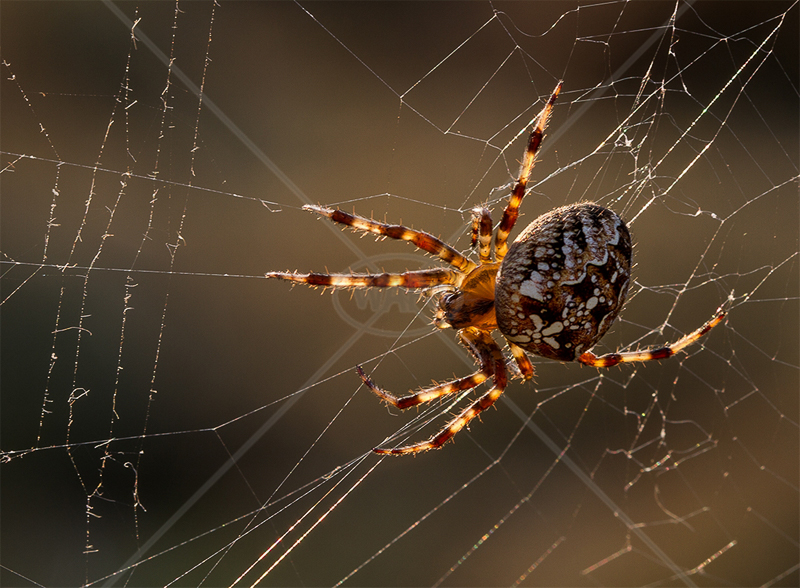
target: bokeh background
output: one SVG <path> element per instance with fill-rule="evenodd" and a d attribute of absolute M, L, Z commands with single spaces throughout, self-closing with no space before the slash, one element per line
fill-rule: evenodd
<path fill-rule="evenodd" d="M 231 586 L 270 545 L 270 553 L 241 581 L 248 586 L 277 561 L 262 585 L 416 586 L 421 585 L 798 585 L 798 5 L 791 2 L 586 2 L 352 3 L 222 2 L 15 2 L 1 4 L 1 339 L 2 585 Z M 323 293 L 262 278 L 270 270 L 369 271 L 427 267 L 433 262 L 407 245 L 345 233 L 300 208 L 318 202 L 428 230 L 467 251 L 469 209 L 488 200 L 498 218 L 524 146 L 526 126 L 559 79 L 565 80 L 520 225 L 558 205 L 594 199 L 628 218 L 635 241 L 635 285 L 622 317 L 600 346 L 602 351 L 662 344 L 696 328 L 732 295 L 729 318 L 687 354 L 666 362 L 599 371 L 539 360 L 534 383 L 510 385 L 506 399 L 442 450 L 411 458 L 382 460 L 368 451 L 416 419 L 434 419 L 412 438 L 430 435 L 454 409 L 390 411 L 361 386 L 354 367 L 362 364 L 381 385 L 398 392 L 467 373 L 471 362 L 449 332 L 433 333 L 427 299 L 404 293 Z M 202 105 L 190 85 L 203 86 Z"/>

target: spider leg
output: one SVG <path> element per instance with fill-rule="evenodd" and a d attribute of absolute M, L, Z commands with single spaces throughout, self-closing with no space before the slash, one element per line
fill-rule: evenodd
<path fill-rule="evenodd" d="M 425 402 L 449 393 L 474 387 L 489 377 L 493 378 L 493 387 L 464 410 L 435 435 L 426 441 L 395 448 L 373 448 L 374 453 L 398 455 L 421 452 L 440 447 L 483 411 L 490 407 L 504 392 L 508 380 L 503 354 L 489 332 L 472 326 L 459 330 L 459 338 L 480 364 L 480 369 L 471 376 L 421 391 L 409 397 L 399 398 L 375 387 L 361 371 L 362 378 L 379 396 L 401 408 L 400 404 L 405 403 L 406 407 Z"/>
<path fill-rule="evenodd" d="M 470 389 L 476 387 L 490 377 L 482 371 L 478 371 L 471 375 L 463 378 L 453 380 L 424 389 L 407 396 L 399 397 L 375 385 L 359 365 L 356 370 L 366 386 L 382 399 L 388 402 L 397 408 L 404 409 L 421 404 L 452 393 Z"/>
<path fill-rule="evenodd" d="M 553 106 L 560 92 L 563 81 L 559 81 L 546 104 L 535 120 L 533 130 L 530 134 L 528 144 L 521 166 L 519 176 L 513 188 L 512 193 L 498 228 L 495 240 L 495 254 L 498 261 L 504 258 L 508 249 L 507 239 L 518 217 L 518 210 L 525 194 L 526 186 L 535 163 L 535 156 L 543 139 L 545 129 L 549 121 Z"/>
<path fill-rule="evenodd" d="M 491 244 L 493 227 L 490 212 L 486 207 L 475 207 L 472 212 L 472 246 L 479 245 L 479 255 L 481 263 L 488 263 L 492 261 L 491 254 Z"/>
<path fill-rule="evenodd" d="M 701 338 L 724 319 L 726 312 L 720 307 L 712 318 L 699 328 L 691 333 L 683 337 L 674 343 L 662 347 L 649 350 L 605 354 L 599 357 L 590 352 L 586 352 L 579 356 L 576 361 L 594 367 L 611 367 L 620 363 L 633 362 L 640 362 L 665 359 L 672 356 Z"/>
<path fill-rule="evenodd" d="M 466 377 L 453 380 L 420 390 L 407 396 L 398 396 L 375 385 L 370 378 L 366 375 L 361 366 L 357 366 L 357 372 L 366 386 L 382 399 L 388 402 L 397 408 L 404 409 L 431 401 L 442 396 L 476 387 L 482 383 L 492 375 L 493 358 L 491 345 L 493 341 L 487 331 L 469 327 L 458 331 L 459 340 L 470 352 L 481 367 L 478 371 Z"/>
<path fill-rule="evenodd" d="M 352 227 L 353 229 L 376 234 L 395 239 L 412 242 L 416 247 L 436 256 L 462 272 L 467 273 L 476 267 L 475 263 L 465 257 L 452 247 L 434 236 L 422 231 L 418 231 L 401 225 L 392 225 L 380 222 L 340 210 L 305 204 L 302 208 L 327 217 L 333 221 Z"/>
<path fill-rule="evenodd" d="M 269 272 L 264 275 L 268 278 L 275 278 L 314 286 L 352 288 L 387 287 L 400 287 L 408 289 L 425 289 L 444 284 L 454 284 L 458 278 L 456 271 L 439 268 L 430 269 L 397 273 L 363 274 L 332 274 L 310 273 L 305 274 L 285 272 Z"/>
<path fill-rule="evenodd" d="M 510 349 L 519 369 L 523 379 L 527 380 L 533 377 L 534 373 L 533 365 L 525 352 L 522 348 L 512 342 L 507 340 Z"/>

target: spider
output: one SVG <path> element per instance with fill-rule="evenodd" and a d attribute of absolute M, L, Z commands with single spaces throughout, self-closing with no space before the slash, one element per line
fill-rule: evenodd
<path fill-rule="evenodd" d="M 440 448 L 474 418 L 494 404 L 507 387 L 508 375 L 505 356 L 491 334 L 496 328 L 504 336 L 522 379 L 531 379 L 535 371 L 527 354 L 603 368 L 627 362 L 639 362 L 669 358 L 694 343 L 726 317 L 722 305 L 703 326 L 673 343 L 656 349 L 594 355 L 591 350 L 613 323 L 624 304 L 630 280 L 632 248 L 629 230 L 617 213 L 589 201 L 557 208 L 532 221 L 509 247 L 508 241 L 552 110 L 563 83 L 559 82 L 533 124 L 519 174 L 496 232 L 488 208 L 474 208 L 471 229 L 473 247 L 478 246 L 478 264 L 431 234 L 399 225 L 387 224 L 336 209 L 310 205 L 302 207 L 353 229 L 409 242 L 452 266 L 399 273 L 363 274 L 336 274 L 269 272 L 265 277 L 324 287 L 370 288 L 399 287 L 411 290 L 432 290 L 439 300 L 432 324 L 441 329 L 456 328 L 459 342 L 469 350 L 479 368 L 471 375 L 425 388 L 402 397 L 376 386 L 359 365 L 356 369 L 364 384 L 380 398 L 401 410 L 454 393 L 471 389 L 492 378 L 492 387 L 427 440 L 399 447 L 372 449 L 379 454 L 401 455 Z"/>

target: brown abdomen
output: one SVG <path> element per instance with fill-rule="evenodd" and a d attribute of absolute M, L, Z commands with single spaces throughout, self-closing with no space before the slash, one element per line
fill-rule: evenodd
<path fill-rule="evenodd" d="M 534 220 L 513 243 L 502 263 L 496 285 L 495 308 L 499 328 L 505 337 L 532 354 L 563 361 L 571 361 L 594 346 L 610 327 L 623 306 L 629 285 L 632 249 L 629 231 L 622 219 L 612 211 L 594 203 L 585 202 L 555 209 Z"/>

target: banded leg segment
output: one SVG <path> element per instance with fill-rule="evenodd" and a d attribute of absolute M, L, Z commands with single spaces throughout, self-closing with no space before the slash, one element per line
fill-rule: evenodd
<path fill-rule="evenodd" d="M 498 262 L 504 258 L 508 250 L 507 238 L 510 232 L 514 226 L 518 217 L 518 211 L 525 194 L 527 183 L 535 163 L 535 157 L 544 137 L 544 132 L 549 121 L 553 106 L 560 92 L 563 81 L 559 81 L 545 106 L 534 121 L 534 127 L 529 137 L 528 145 L 522 162 L 518 179 L 515 184 L 508 204 L 499 225 L 495 239 L 495 255 Z"/>
<path fill-rule="evenodd" d="M 389 287 L 400 287 L 408 289 L 425 289 L 444 284 L 454 284 L 459 279 L 456 271 L 438 268 L 424 270 L 410 271 L 399 273 L 361 274 L 329 274 L 311 273 L 269 272 L 264 275 L 268 278 L 275 278 L 314 286 L 350 288 Z"/>
<path fill-rule="evenodd" d="M 460 390 L 470 389 L 469 381 L 476 385 L 492 376 L 494 384 L 492 388 L 469 406 L 435 435 L 426 441 L 395 448 L 374 448 L 374 452 L 380 454 L 400 455 L 425 451 L 440 447 L 467 425 L 470 421 L 492 405 L 504 392 L 508 379 L 503 354 L 491 336 L 490 332 L 473 327 L 459 330 L 459 338 L 480 364 L 480 369 L 472 376 L 421 391 L 409 397 L 399 398 L 376 387 L 362 375 L 362 379 L 381 397 L 394 404 L 393 400 L 398 402 L 397 407 L 401 403 L 411 406 Z"/>
<path fill-rule="evenodd" d="M 597 356 L 590 352 L 585 352 L 576 359 L 580 363 L 594 367 L 602 368 L 615 366 L 620 363 L 635 362 L 640 362 L 665 359 L 671 357 L 677 353 L 698 340 L 723 320 L 726 314 L 721 306 L 714 316 L 701 327 L 671 344 L 662 347 L 649 350 L 605 354 L 601 356 Z"/>
<path fill-rule="evenodd" d="M 357 366 L 357 371 L 363 382 L 368 387 L 379 397 L 400 409 L 404 409 L 431 401 L 437 398 L 457 392 L 467 390 L 478 386 L 491 376 L 492 372 L 484 368 L 493 366 L 493 358 L 491 346 L 494 342 L 489 333 L 477 328 L 471 327 L 457 331 L 460 343 L 468 349 L 477 363 L 482 367 L 470 376 L 453 380 L 424 389 L 410 395 L 401 397 L 376 386 L 363 370 L 361 366 Z"/>
<path fill-rule="evenodd" d="M 491 244 L 493 228 L 490 212 L 486 207 L 475 207 L 472 212 L 472 247 L 479 246 L 479 256 L 481 263 L 489 263 L 492 261 L 491 252 Z"/>
<path fill-rule="evenodd" d="M 507 340 L 509 347 L 519 369 L 522 377 L 525 380 L 532 378 L 534 374 L 534 369 L 532 363 L 523 349 L 512 342 Z"/>
<path fill-rule="evenodd" d="M 418 231 L 401 225 L 391 225 L 340 210 L 305 204 L 302 208 L 327 217 L 335 222 L 349 226 L 355 229 L 413 243 L 416 247 L 436 256 L 462 272 L 467 273 L 476 267 L 475 263 L 465 257 L 452 247 L 434 236 L 422 231 Z"/>
<path fill-rule="evenodd" d="M 407 396 L 399 397 L 375 385 L 359 365 L 356 370 L 366 386 L 382 399 L 388 402 L 397 408 L 402 410 L 410 407 L 429 402 L 437 398 L 476 387 L 490 377 L 482 371 L 478 371 L 469 376 L 429 387 Z"/>

